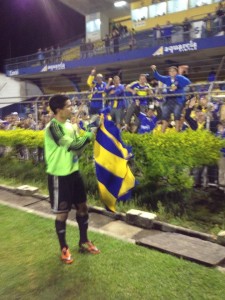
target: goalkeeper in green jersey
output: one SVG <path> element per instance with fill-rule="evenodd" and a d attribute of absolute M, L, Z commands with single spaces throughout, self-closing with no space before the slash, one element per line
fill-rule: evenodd
<path fill-rule="evenodd" d="M 54 114 L 54 117 L 47 126 L 45 130 L 45 137 L 44 141 L 45 153 L 45 158 L 47 166 L 46 171 L 48 175 L 48 186 L 52 210 L 56 215 L 55 226 L 61 250 L 61 258 L 65 263 L 69 264 L 73 262 L 69 248 L 66 239 L 66 221 L 72 206 L 76 208 L 76 219 L 78 224 L 80 236 L 79 245 L 80 252 L 87 252 L 92 254 L 96 254 L 100 253 L 96 246 L 89 240 L 87 235 L 88 225 L 88 218 L 87 197 L 83 181 L 79 172 L 79 166 L 78 157 L 88 143 L 89 144 L 94 138 L 94 134 L 91 132 L 87 132 L 81 137 L 78 136 L 69 120 L 72 113 L 72 107 L 70 99 L 63 95 L 55 95 L 50 100 L 49 104 L 50 108 Z"/>

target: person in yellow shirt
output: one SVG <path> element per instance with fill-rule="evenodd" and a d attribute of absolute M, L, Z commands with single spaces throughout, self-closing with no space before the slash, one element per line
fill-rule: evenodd
<path fill-rule="evenodd" d="M 93 69 L 90 74 L 87 80 L 87 83 L 90 89 L 92 94 L 91 96 L 91 100 L 89 112 L 90 115 L 97 114 L 98 114 L 101 109 L 103 108 L 104 102 L 104 94 L 106 86 L 106 84 L 103 80 L 103 75 L 99 73 L 96 76 L 96 69 Z"/>

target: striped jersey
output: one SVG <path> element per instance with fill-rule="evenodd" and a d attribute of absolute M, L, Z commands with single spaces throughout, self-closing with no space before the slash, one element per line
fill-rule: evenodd
<path fill-rule="evenodd" d="M 102 108 L 103 106 L 104 92 L 106 87 L 106 83 L 103 81 L 100 83 L 96 82 L 94 79 L 95 77 L 91 75 L 90 74 L 87 80 L 87 83 L 93 93 L 92 98 L 91 96 L 91 101 L 90 106 L 94 108 Z"/>
<path fill-rule="evenodd" d="M 136 91 L 137 98 L 134 98 L 134 100 L 139 99 L 140 101 L 140 105 L 148 105 L 149 99 L 149 97 L 146 97 L 149 95 L 149 91 L 151 88 L 151 86 L 147 83 L 146 83 L 142 85 L 139 81 L 135 81 L 130 84 L 127 86 Z"/>

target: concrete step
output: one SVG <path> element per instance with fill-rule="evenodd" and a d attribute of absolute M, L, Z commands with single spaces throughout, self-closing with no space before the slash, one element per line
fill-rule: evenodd
<path fill-rule="evenodd" d="M 140 239 L 136 241 L 136 244 L 150 248 L 151 248 L 190 260 L 203 264 L 210 266 L 216 266 L 222 263 L 225 259 L 225 247 L 212 242 L 206 241 L 200 239 L 187 236 L 181 234 L 165 232 L 160 232 L 155 235 L 150 235 L 146 237 Z"/>

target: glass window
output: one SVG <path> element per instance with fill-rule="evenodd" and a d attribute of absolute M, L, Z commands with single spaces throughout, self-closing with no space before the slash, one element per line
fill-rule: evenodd
<path fill-rule="evenodd" d="M 132 21 L 137 21 L 144 20 L 148 18 L 148 8 L 146 7 L 143 7 L 139 8 L 134 10 L 133 9 L 131 13 L 132 17 Z"/>
<path fill-rule="evenodd" d="M 191 8 L 195 7 L 204 6 L 202 5 L 212 4 L 213 2 L 213 0 L 190 0 L 190 6 Z"/>
<path fill-rule="evenodd" d="M 161 16 L 167 13 L 167 4 L 166 2 L 162 2 L 160 3 L 154 4 L 149 6 L 149 17 L 154 17 Z"/>
<path fill-rule="evenodd" d="M 188 0 L 169 0 L 168 3 L 168 13 L 173 13 L 181 11 L 189 9 L 188 8 Z"/>
<path fill-rule="evenodd" d="M 93 32 L 100 31 L 100 27 L 101 23 L 100 19 L 96 19 L 91 21 L 90 21 L 86 23 L 86 32 Z"/>

